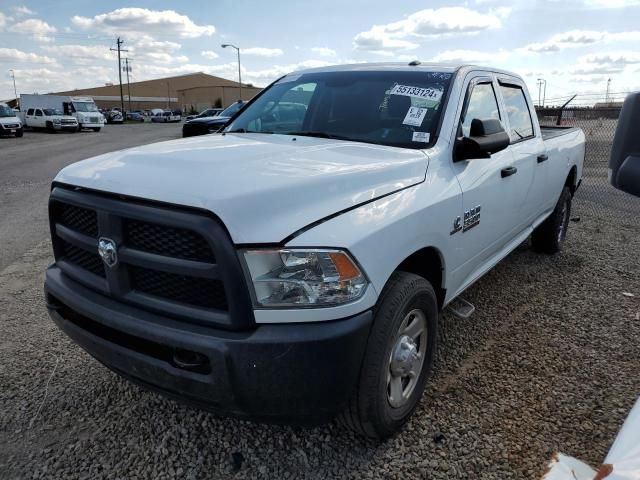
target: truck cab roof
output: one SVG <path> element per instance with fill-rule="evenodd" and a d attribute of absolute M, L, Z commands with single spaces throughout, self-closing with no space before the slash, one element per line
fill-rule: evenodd
<path fill-rule="evenodd" d="M 298 70 L 287 75 L 312 73 L 360 71 L 411 71 L 422 70 L 432 72 L 455 73 L 464 73 L 474 70 L 481 70 L 521 78 L 519 75 L 509 71 L 492 67 L 470 64 L 461 64 L 422 62 L 413 61 L 415 62 L 378 62 L 337 65 Z"/>

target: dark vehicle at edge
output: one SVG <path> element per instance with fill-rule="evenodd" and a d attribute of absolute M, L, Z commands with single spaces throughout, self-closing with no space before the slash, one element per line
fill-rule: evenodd
<path fill-rule="evenodd" d="M 226 125 L 230 118 L 246 105 L 247 101 L 238 101 L 223 110 L 218 116 L 198 118 L 186 121 L 183 126 L 182 133 L 182 137 L 187 137 L 203 135 L 217 132 Z"/>

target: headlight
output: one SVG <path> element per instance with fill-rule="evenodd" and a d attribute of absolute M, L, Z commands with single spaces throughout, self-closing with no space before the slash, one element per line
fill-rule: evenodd
<path fill-rule="evenodd" d="M 363 273 L 346 252 L 338 250 L 315 249 L 311 250 L 284 249 L 280 250 L 247 250 L 242 252 L 250 274 L 256 307 L 288 307 L 333 306 L 350 302 L 360 298 L 365 292 L 367 281 Z"/>
<path fill-rule="evenodd" d="M 53 119 L 53 123 L 55 124 L 59 124 L 61 123 L 61 119 Z"/>

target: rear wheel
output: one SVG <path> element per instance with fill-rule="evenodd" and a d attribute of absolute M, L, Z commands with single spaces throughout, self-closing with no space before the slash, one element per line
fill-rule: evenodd
<path fill-rule="evenodd" d="M 565 186 L 556 205 L 552 214 L 532 232 L 532 245 L 535 250 L 542 253 L 553 254 L 558 253 L 562 249 L 566 236 L 570 220 L 572 196 L 570 189 Z"/>
<path fill-rule="evenodd" d="M 432 366 L 436 346 L 438 311 L 436 295 L 430 283 L 422 277 L 407 272 L 395 272 L 390 279 L 375 310 L 373 324 L 362 365 L 357 390 L 340 418 L 341 422 L 358 433 L 373 438 L 385 438 L 397 432 L 408 420 L 418 405 Z"/>

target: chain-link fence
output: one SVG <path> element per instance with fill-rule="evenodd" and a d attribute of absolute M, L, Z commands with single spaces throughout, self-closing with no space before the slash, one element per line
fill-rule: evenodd
<path fill-rule="evenodd" d="M 563 110 L 559 108 L 537 108 L 537 114 L 541 125 L 558 125 L 580 127 L 584 131 L 586 139 L 586 155 L 582 183 L 574 201 L 581 206 L 583 210 L 601 210 L 607 207 L 607 214 L 613 213 L 633 223 L 639 223 L 640 199 L 614 189 L 608 181 L 608 163 L 621 106 L 613 107 L 568 107 Z"/>

